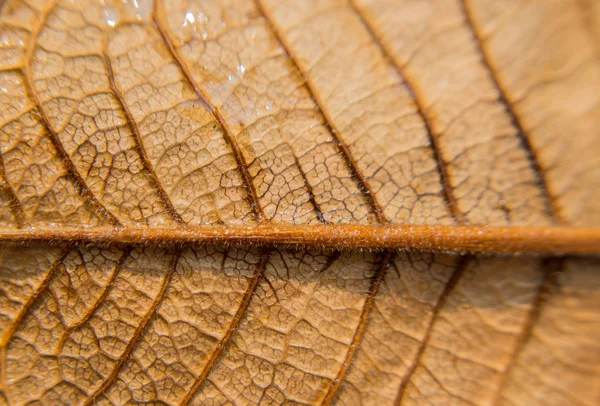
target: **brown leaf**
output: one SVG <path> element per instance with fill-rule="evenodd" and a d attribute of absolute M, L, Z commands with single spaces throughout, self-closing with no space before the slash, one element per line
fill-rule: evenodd
<path fill-rule="evenodd" d="M 495 404 L 597 404 L 600 400 L 600 324 L 598 260 L 564 255 L 600 252 L 600 137 L 600 78 L 598 9 L 592 1 L 374 0 L 125 0 L 5 0 L 0 8 L 0 405 L 43 404 Z M 537 252 L 545 257 L 497 254 Z"/>

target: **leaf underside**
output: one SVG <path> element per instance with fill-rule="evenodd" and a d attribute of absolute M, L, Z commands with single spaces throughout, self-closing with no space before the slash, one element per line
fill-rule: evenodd
<path fill-rule="evenodd" d="M 600 227 L 600 3 L 590 0 L 499 1 L 473 0 L 52 0 L 5 0 L 0 6 L 0 237 L 0 406 L 32 404 L 338 404 L 342 405 L 429 404 L 594 405 L 600 403 L 600 283 L 598 259 L 576 257 L 480 256 L 473 250 L 460 255 L 436 232 L 411 247 L 434 247 L 444 254 L 375 243 L 376 250 L 348 250 L 339 229 L 383 236 L 386 227 L 415 226 L 447 231 L 483 225 L 510 228 L 540 227 L 539 244 L 574 227 Z M 226 246 L 208 238 L 204 243 L 128 240 L 126 245 L 116 235 L 217 229 L 222 235 L 244 227 L 259 237 L 287 230 L 318 231 L 322 246 L 295 241 L 294 250 L 248 240 L 244 246 Z M 68 229 L 104 235 L 102 243 L 78 240 Z M 17 237 L 44 234 L 55 237 L 22 245 Z M 499 238 L 488 251 L 505 251 Z M 323 242 L 337 230 L 335 243 Z"/>

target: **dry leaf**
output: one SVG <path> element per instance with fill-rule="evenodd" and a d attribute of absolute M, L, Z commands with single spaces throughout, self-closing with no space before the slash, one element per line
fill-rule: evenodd
<path fill-rule="evenodd" d="M 600 280 L 597 259 L 557 254 L 600 252 L 600 136 L 600 9 L 594 1 L 542 0 L 282 0 L 7 0 L 0 3 L 0 391 L 0 405 L 45 404 L 410 404 L 571 404 L 594 405 L 600 401 Z M 480 252 L 543 251 L 547 256 L 481 256 Z"/>

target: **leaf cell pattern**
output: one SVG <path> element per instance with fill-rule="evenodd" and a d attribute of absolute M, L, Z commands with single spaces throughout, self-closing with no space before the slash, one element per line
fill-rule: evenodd
<path fill-rule="evenodd" d="M 164 228 L 176 230 L 191 226 L 244 226 L 276 228 L 280 225 L 508 225 L 600 225 L 600 167 L 598 163 L 600 116 L 599 8 L 592 1 L 374 0 L 102 0 L 5 0 L 0 7 L 0 228 L 28 230 L 67 227 Z M 5 244 L 0 247 L 0 405 L 43 404 L 101 405 L 337 404 L 341 405 L 402 404 L 596 404 L 600 398 L 600 324 L 598 260 L 586 258 L 489 257 L 412 251 L 347 251 L 330 249 L 143 244 L 76 244 L 58 240 L 51 243 Z"/>

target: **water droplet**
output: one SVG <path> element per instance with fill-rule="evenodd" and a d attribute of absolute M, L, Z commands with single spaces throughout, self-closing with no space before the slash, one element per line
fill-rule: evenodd
<path fill-rule="evenodd" d="M 118 24 L 120 16 L 119 17 L 119 12 L 114 8 L 110 6 L 108 6 L 104 8 L 103 13 L 105 20 L 106 24 L 110 26 L 111 27 L 115 27 L 117 23 Z"/>
<path fill-rule="evenodd" d="M 122 11 L 122 19 L 127 21 L 136 20 L 140 21 L 143 20 L 147 20 L 150 16 L 152 11 L 153 5 L 153 0 L 120 0 L 121 6 L 116 6 L 118 10 Z M 117 0 L 111 0 L 113 2 Z"/>
<path fill-rule="evenodd" d="M 153 0 L 132 0 L 132 4 L 135 9 L 135 15 L 137 20 L 147 19 L 150 15 L 152 11 L 153 7 Z"/>
<path fill-rule="evenodd" d="M 188 10 L 185 14 L 184 23 L 183 21 L 183 26 L 187 26 L 189 24 L 191 25 L 195 23 L 195 18 L 193 14 L 189 11 Z"/>
<path fill-rule="evenodd" d="M 251 32 L 250 30 L 250 38 L 254 43 L 255 36 L 256 38 L 257 30 L 255 26 L 254 26 L 250 28 Z"/>
<path fill-rule="evenodd" d="M 246 69 L 244 65 L 243 64 L 239 64 L 237 68 L 238 72 L 242 74 L 244 73 Z"/>
<path fill-rule="evenodd" d="M 194 7 L 184 11 L 183 18 L 182 27 L 192 32 L 197 32 L 202 30 L 201 34 L 204 40 L 208 35 L 205 28 L 208 21 L 207 16 L 203 12 L 199 11 Z"/>

